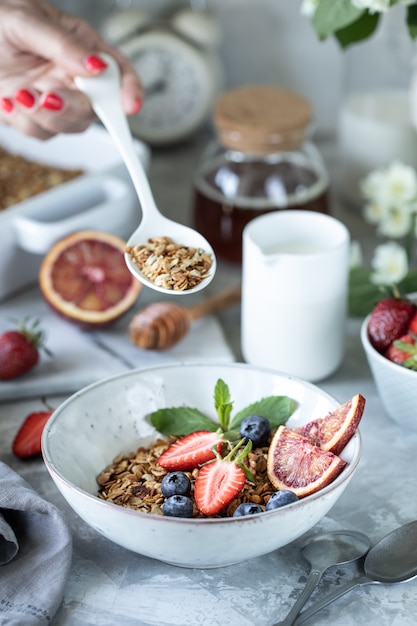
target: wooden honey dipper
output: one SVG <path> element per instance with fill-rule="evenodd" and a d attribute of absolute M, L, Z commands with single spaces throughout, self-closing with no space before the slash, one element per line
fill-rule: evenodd
<path fill-rule="evenodd" d="M 241 286 L 238 285 L 210 297 L 188 308 L 169 302 L 162 302 L 152 303 L 134 315 L 129 325 L 128 331 L 130 340 L 141 349 L 150 350 L 164 350 L 173 346 L 186 336 L 193 321 L 228 307 L 240 301 L 241 295 Z"/>

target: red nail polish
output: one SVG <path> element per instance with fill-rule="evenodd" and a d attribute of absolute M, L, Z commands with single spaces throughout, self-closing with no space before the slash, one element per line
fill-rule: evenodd
<path fill-rule="evenodd" d="M 35 102 L 35 97 L 30 91 L 23 89 L 19 89 L 15 94 L 15 100 L 20 104 L 26 108 L 31 108 L 34 106 Z"/>
<path fill-rule="evenodd" d="M 92 72 L 98 72 L 102 71 L 108 67 L 106 62 L 98 56 L 94 55 L 91 55 L 84 60 L 84 64 L 87 70 L 91 71 Z"/>
<path fill-rule="evenodd" d="M 142 107 L 142 101 L 140 98 L 136 98 L 131 110 L 131 114 L 133 115 L 138 113 Z"/>
<path fill-rule="evenodd" d="M 13 112 L 12 111 L 14 107 L 13 102 L 8 98 L 3 97 L 1 98 L 0 99 L 0 105 L 1 109 L 7 113 Z"/>
<path fill-rule="evenodd" d="M 52 111 L 58 111 L 62 109 L 64 105 L 62 98 L 56 94 L 52 93 L 46 93 L 42 98 L 40 104 L 41 107 Z"/>

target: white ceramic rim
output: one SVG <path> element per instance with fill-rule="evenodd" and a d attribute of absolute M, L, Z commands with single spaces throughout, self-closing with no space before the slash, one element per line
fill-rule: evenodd
<path fill-rule="evenodd" d="M 254 518 L 267 516 L 278 515 L 281 508 L 248 516 L 220 518 L 180 518 L 143 513 L 103 500 L 68 481 L 54 466 L 48 451 L 48 432 L 53 422 L 57 420 L 61 411 L 76 397 L 83 395 L 93 388 L 98 387 L 112 380 L 134 376 L 143 371 L 148 372 L 176 368 L 183 366 L 191 366 L 195 368 L 211 366 L 216 367 L 230 367 L 238 369 L 254 368 L 246 363 L 218 363 L 214 362 L 204 363 L 177 362 L 170 364 L 138 368 L 102 379 L 83 388 L 68 398 L 56 409 L 47 422 L 43 430 L 41 442 L 43 461 L 52 475 L 69 489 L 92 501 L 96 506 L 111 507 L 118 510 L 122 509 L 123 514 L 147 519 L 151 516 L 155 523 L 204 524 L 217 525 L 247 522 Z M 337 488 L 342 482 L 349 481 L 360 462 L 362 449 L 361 435 L 358 429 L 351 439 L 358 448 L 357 457 L 348 464 L 335 480 L 317 492 L 285 506 L 285 509 L 296 507 L 302 508 L 303 503 L 310 503 Z M 316 385 L 280 371 L 256 366 L 257 371 L 270 375 L 281 376 L 295 381 L 314 390 L 318 390 L 336 407 L 341 404 L 330 394 L 322 390 Z"/>

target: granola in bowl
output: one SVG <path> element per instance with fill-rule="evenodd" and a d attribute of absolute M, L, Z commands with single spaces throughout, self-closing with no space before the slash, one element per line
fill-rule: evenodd
<path fill-rule="evenodd" d="M 145 512 L 99 497 L 97 478 L 119 456 L 120 475 L 105 478 L 104 483 L 115 479 L 130 480 L 128 464 L 138 465 L 135 455 L 139 447 L 147 449 L 153 445 L 158 437 L 166 440 L 169 436 L 162 423 L 154 424 L 147 417 L 158 414 L 163 417 L 165 408 L 177 407 L 187 414 L 187 419 L 179 422 L 189 424 L 187 408 L 194 407 L 212 422 L 212 436 L 219 427 L 219 420 L 213 407 L 213 390 L 219 378 L 227 382 L 233 402 L 232 420 L 257 400 L 275 395 L 295 400 L 296 408 L 286 424 L 289 429 L 296 429 L 338 408 L 339 402 L 318 387 L 277 372 L 241 363 L 193 362 L 171 364 L 130 370 L 90 385 L 65 400 L 55 411 L 43 430 L 42 449 L 45 465 L 55 484 L 74 512 L 98 533 L 116 544 L 137 554 L 181 567 L 202 568 L 224 567 L 266 554 L 286 545 L 310 530 L 337 502 L 355 474 L 361 458 L 361 433 L 354 435 L 341 454 L 346 466 L 336 479 L 326 487 L 287 506 L 257 514 L 228 517 L 224 512 L 214 515 L 204 513 L 199 517 L 183 518 Z M 238 499 L 257 489 L 249 479 Z M 150 479 L 146 475 L 143 485 L 147 488 L 154 486 L 154 476 Z M 190 432 L 204 428 L 205 422 L 194 422 Z M 198 471 L 217 465 L 217 458 L 213 463 L 205 462 Z M 187 437 L 185 433 L 175 432 L 175 439 Z M 250 465 L 250 451 L 243 463 Z M 166 503 L 156 502 L 157 506 L 165 507 Z M 155 492 L 149 494 L 153 503 Z M 223 454 L 228 455 L 228 443 Z M 191 476 L 194 470 L 184 470 Z M 136 495 L 142 490 L 139 484 Z"/>

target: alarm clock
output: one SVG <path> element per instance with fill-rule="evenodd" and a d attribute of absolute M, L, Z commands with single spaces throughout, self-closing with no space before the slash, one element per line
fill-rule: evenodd
<path fill-rule="evenodd" d="M 133 134 L 150 145 L 167 145 L 183 141 L 195 133 L 210 116 L 214 99 L 223 86 L 223 70 L 217 49 L 220 39 L 218 25 L 209 14 L 185 9 L 176 13 L 168 19 L 153 21 L 140 11 L 132 9 L 118 12 L 108 18 L 102 30 L 103 36 L 131 60 L 141 79 L 145 92 L 143 104 L 139 113 L 128 119 Z"/>

